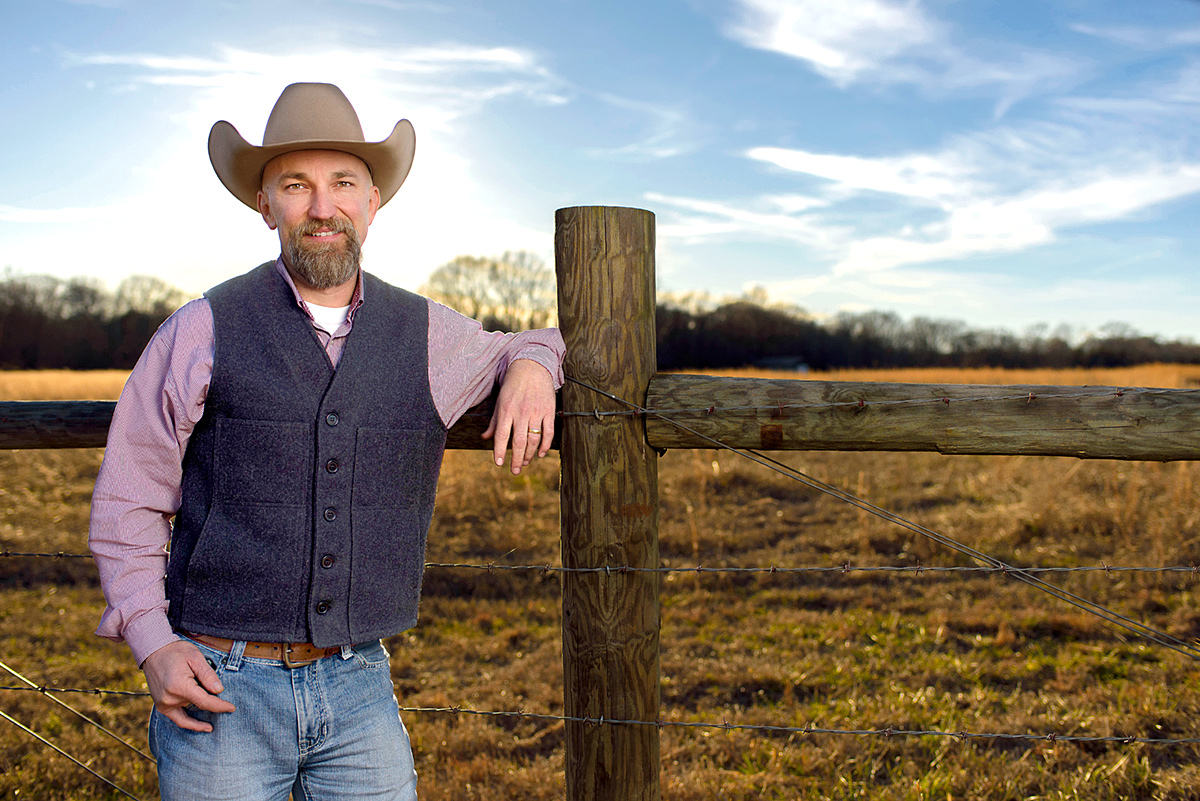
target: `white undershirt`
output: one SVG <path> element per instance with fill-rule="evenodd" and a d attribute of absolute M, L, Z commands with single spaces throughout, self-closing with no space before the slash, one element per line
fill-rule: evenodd
<path fill-rule="evenodd" d="M 327 307 L 305 302 L 306 307 L 312 315 L 317 326 L 324 330 L 332 336 L 342 324 L 346 321 L 350 307 L 349 305 L 338 307 Z"/>

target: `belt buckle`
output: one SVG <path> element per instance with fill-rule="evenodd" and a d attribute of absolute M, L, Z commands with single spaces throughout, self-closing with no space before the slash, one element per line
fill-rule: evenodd
<path fill-rule="evenodd" d="M 281 643 L 282 657 L 282 661 L 285 667 L 290 670 L 299 668 L 309 664 L 311 660 L 304 661 L 298 664 L 291 661 L 292 643 Z"/>

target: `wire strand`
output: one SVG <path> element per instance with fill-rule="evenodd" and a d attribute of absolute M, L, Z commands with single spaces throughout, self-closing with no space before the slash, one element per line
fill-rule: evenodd
<path fill-rule="evenodd" d="M 103 776 L 76 758 L 25 725 L 16 720 L 4 711 L 0 709 L 0 716 L 53 750 L 62 756 L 68 759 L 93 776 L 122 794 L 137 801 L 142 801 L 139 797 L 129 792 Z"/>
<path fill-rule="evenodd" d="M 495 718 L 505 717 L 555 722 L 573 722 L 594 725 L 628 725 L 721 730 L 736 730 L 771 733 L 883 736 L 929 736 L 950 737 L 962 740 L 975 739 L 1024 740 L 1056 742 L 1166 745 L 1200 745 L 1200 738 L 1155 738 L 1115 735 L 1102 736 L 1088 735 L 1067 735 L 1055 733 L 1021 733 L 950 731 L 932 729 L 912 730 L 890 727 L 879 729 L 845 729 L 813 727 L 810 723 L 802 727 L 762 724 L 732 724 L 728 722 L 660 720 L 650 721 L 601 717 L 597 718 L 529 712 L 522 710 L 478 710 L 461 706 L 448 706 L 434 707 L 412 706 L 400 708 L 400 712 L 418 714 L 425 713 L 458 714 Z M 56 692 L 111 693 L 118 695 L 149 697 L 149 693 L 61 688 Z M 0 691 L 32 691 L 26 687 L 0 687 Z"/>
<path fill-rule="evenodd" d="M 1049 742 L 1138 744 L 1157 745 L 1199 745 L 1200 738 L 1151 738 L 1132 736 L 1104 736 L 1020 733 L 982 732 L 902 729 L 898 728 L 868 729 L 842 729 L 815 727 L 811 725 L 800 727 L 763 724 L 745 724 L 658 720 L 652 721 L 628 719 L 599 718 L 531 713 L 522 710 L 510 711 L 477 710 L 457 706 L 453 707 L 401 707 L 401 712 L 459 714 L 486 717 L 512 717 L 535 720 L 602 725 L 653 726 L 659 728 L 693 728 L 810 735 L 820 734 L 837 735 L 893 737 L 924 737 L 928 736 L 949 737 L 961 740 L 981 739 L 1042 741 Z"/>
<path fill-rule="evenodd" d="M 483 571 L 520 571 L 567 574 L 574 573 L 628 573 L 691 574 L 846 574 L 859 572 L 872 573 L 892 572 L 917 574 L 958 573 L 1005 574 L 1015 570 L 1030 574 L 1079 573 L 1164 573 L 1187 574 L 1193 577 L 1200 576 L 1200 565 L 1132 566 L 1110 565 L 1004 567 L 987 565 L 957 566 L 917 565 L 855 565 L 848 562 L 831 566 L 708 566 L 704 565 L 674 566 L 664 565 L 656 568 L 625 566 L 609 566 L 589 568 L 569 567 L 553 564 L 519 564 L 440 562 L 424 562 L 424 569 L 463 569 Z M 0 557 L 91 558 L 89 554 L 56 553 L 0 552 Z"/>
<path fill-rule="evenodd" d="M 133 751 L 152 764 L 156 764 L 156 760 L 98 722 L 80 711 L 47 693 L 44 687 L 35 683 L 2 661 L 0 661 L 0 668 L 6 671 L 20 681 L 24 682 L 29 688 L 37 691 L 49 700 L 67 710 L 127 748 Z"/>

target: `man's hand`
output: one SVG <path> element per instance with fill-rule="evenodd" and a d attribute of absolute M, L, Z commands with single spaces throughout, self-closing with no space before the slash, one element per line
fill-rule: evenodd
<path fill-rule="evenodd" d="M 224 688 L 216 673 L 196 646 L 186 640 L 179 640 L 157 650 L 144 660 L 142 666 L 156 709 L 180 728 L 201 732 L 212 732 L 212 725 L 187 715 L 184 708 L 190 704 L 200 709 L 218 713 L 234 711 L 235 706 L 216 697 Z"/>
<path fill-rule="evenodd" d="M 533 456 L 543 457 L 549 452 L 554 435 L 555 393 L 550 373 L 537 362 L 526 359 L 517 359 L 510 364 L 504 378 L 489 426 L 482 436 L 486 439 L 494 438 L 493 450 L 496 466 L 503 466 L 510 435 L 513 455 L 511 470 L 515 476 L 532 462 Z"/>

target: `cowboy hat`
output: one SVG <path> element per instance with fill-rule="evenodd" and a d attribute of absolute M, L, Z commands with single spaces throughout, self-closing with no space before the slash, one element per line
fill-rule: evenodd
<path fill-rule="evenodd" d="M 380 193 L 380 207 L 393 197 L 409 173 L 414 155 L 415 135 L 411 123 L 405 119 L 398 121 L 388 138 L 380 142 L 366 143 L 357 114 L 338 86 L 320 83 L 295 83 L 286 87 L 273 108 L 267 122 L 261 147 L 249 144 L 228 121 L 218 121 L 211 129 L 208 142 L 210 160 L 219 179 L 236 198 L 254 210 L 258 209 L 257 198 L 265 165 L 278 155 L 299 150 L 335 150 L 351 154 L 365 162 Z"/>

